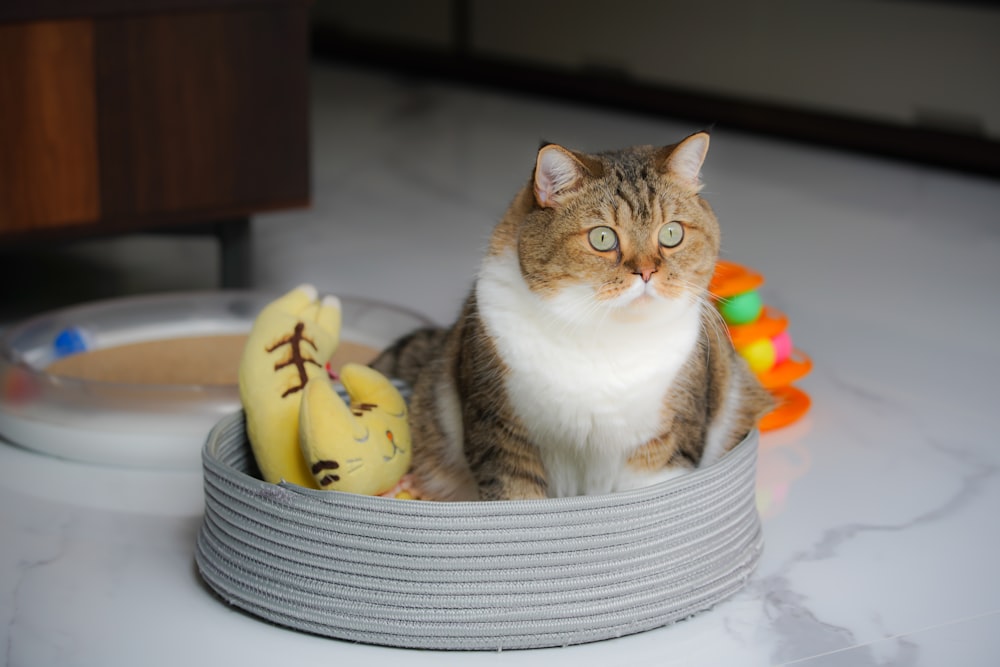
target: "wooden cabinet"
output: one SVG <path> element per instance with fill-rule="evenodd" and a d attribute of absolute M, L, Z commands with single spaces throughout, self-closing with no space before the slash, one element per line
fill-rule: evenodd
<path fill-rule="evenodd" d="M 100 218 L 98 135 L 92 24 L 86 21 L 60 21 L 17 25 L 0 25 L 0 239 L 43 229 L 94 223 Z"/>
<path fill-rule="evenodd" d="M 186 4 L 180 0 L 83 0 L 62 2 L 15 0 L 0 6 L 0 246 L 101 234 L 243 221 L 261 211 L 309 204 L 308 49 L 307 4 L 300 2 L 209 0 Z"/>

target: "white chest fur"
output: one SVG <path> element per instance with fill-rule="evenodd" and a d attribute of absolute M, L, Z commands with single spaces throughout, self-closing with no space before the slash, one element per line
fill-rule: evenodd
<path fill-rule="evenodd" d="M 629 452 L 663 432 L 663 410 L 665 393 L 697 343 L 700 326 L 700 307 L 697 302 L 636 304 L 641 311 L 626 320 L 609 315 L 606 310 L 589 306 L 583 288 L 544 299 L 531 292 L 522 278 L 515 255 L 511 254 L 485 260 L 476 288 L 480 314 L 510 372 L 505 380 L 510 402 L 532 438 L 541 449 L 552 496 L 602 493 L 636 487 L 674 476 L 675 471 L 644 475 L 625 466 Z M 579 315 L 573 319 L 566 318 L 571 301 Z"/>

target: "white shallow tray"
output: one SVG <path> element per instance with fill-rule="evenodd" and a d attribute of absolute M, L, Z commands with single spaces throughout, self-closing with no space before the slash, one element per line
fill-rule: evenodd
<path fill-rule="evenodd" d="M 96 382 L 52 375 L 44 370 L 58 357 L 54 342 L 61 332 L 73 327 L 84 335 L 90 350 L 166 338 L 248 333 L 258 312 L 279 294 L 235 290 L 165 294 L 109 300 L 72 307 L 36 317 L 7 329 L 0 341 L 0 438 L 49 455 L 98 464 L 153 468 L 197 469 L 201 464 L 201 450 L 208 433 L 221 417 L 240 408 L 238 386 L 175 385 L 165 386 Z M 362 299 L 341 297 L 343 312 L 342 340 L 381 349 L 409 330 L 428 324 L 424 318 L 402 309 Z"/>
<path fill-rule="evenodd" d="M 714 465 L 648 488 L 612 494 L 547 500 L 455 503 L 401 500 L 308 489 L 285 483 L 275 485 L 259 480 L 247 440 L 242 412 L 224 418 L 208 437 L 204 452 L 206 510 L 195 553 L 201 577 L 227 602 L 273 623 L 332 638 L 409 648 L 491 650 L 549 647 L 607 639 L 659 627 L 707 610 L 742 589 L 758 562 L 763 541 L 754 490 L 757 437 L 756 431 Z"/>

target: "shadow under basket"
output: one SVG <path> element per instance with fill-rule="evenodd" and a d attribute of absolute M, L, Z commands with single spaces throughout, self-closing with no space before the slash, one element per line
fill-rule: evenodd
<path fill-rule="evenodd" d="M 225 601 L 274 623 L 332 638 L 398 647 L 463 650 L 500 650 L 560 646 L 608 639 L 660 627 L 708 609 L 743 588 L 759 559 L 763 539 L 753 491 L 758 437 L 756 431 L 714 465 L 651 487 L 611 494 L 542 500 L 450 503 L 391 499 L 270 484 L 257 478 L 242 411 L 224 418 L 210 433 L 203 454 L 206 500 L 205 518 L 197 541 L 196 562 L 203 578 Z"/>

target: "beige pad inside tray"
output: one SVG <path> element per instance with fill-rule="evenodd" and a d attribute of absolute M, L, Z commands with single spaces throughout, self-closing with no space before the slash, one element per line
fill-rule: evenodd
<path fill-rule="evenodd" d="M 57 360 L 45 369 L 49 374 L 92 381 L 131 384 L 168 385 L 237 385 L 239 363 L 247 336 L 242 334 L 172 338 L 134 343 L 77 353 Z M 332 368 L 339 369 L 344 363 L 353 362 L 367 364 L 376 356 L 377 350 L 371 347 L 343 340 L 332 358 Z"/>

